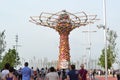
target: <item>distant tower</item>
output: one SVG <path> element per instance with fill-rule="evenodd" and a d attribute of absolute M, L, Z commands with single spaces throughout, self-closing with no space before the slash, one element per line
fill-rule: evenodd
<path fill-rule="evenodd" d="M 95 20 L 98 20 L 96 19 L 97 15 L 90 15 L 88 16 L 85 12 L 73 13 L 75 14 L 67 12 L 66 10 L 62 10 L 62 11 L 52 14 L 53 13 L 45 13 L 43 12 L 39 15 L 41 16 L 33 16 L 29 18 L 31 18 L 30 22 L 35 23 L 35 24 L 43 26 L 52 28 L 54 29 L 59 33 L 60 37 L 59 55 L 58 63 L 57 68 L 61 69 L 66 68 L 68 68 L 68 66 L 70 63 L 70 55 L 69 40 L 69 35 L 72 30 L 78 27 L 82 26 L 86 26 L 87 24 L 94 23 Z"/>
<path fill-rule="evenodd" d="M 14 46 L 13 44 L 13 49 L 14 47 L 17 53 L 19 53 L 17 51 L 18 47 L 21 47 L 21 45 L 18 45 L 18 35 L 15 35 L 15 42 L 16 42 Z"/>

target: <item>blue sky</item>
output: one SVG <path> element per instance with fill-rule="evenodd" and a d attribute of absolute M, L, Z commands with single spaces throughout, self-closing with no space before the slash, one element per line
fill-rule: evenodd
<path fill-rule="evenodd" d="M 86 26 L 82 26 L 72 31 L 69 36 L 70 46 L 70 50 L 71 60 L 78 60 L 80 59 L 82 55 L 88 55 L 88 51 L 86 51 L 86 49 L 88 46 L 88 37 L 87 33 L 83 33 L 82 31 L 87 31 L 89 26 L 91 31 L 95 30 L 98 32 L 94 33 L 90 33 L 91 37 L 90 38 L 92 46 L 91 47 L 91 56 L 95 59 L 97 59 L 99 57 L 101 49 L 104 47 L 103 30 L 101 29 L 102 30 L 97 29 L 96 25 L 103 24 L 103 4 L 102 0 L 0 0 L 0 31 L 6 30 L 5 34 L 6 34 L 7 47 L 6 50 L 13 47 L 12 46 L 15 44 L 15 35 L 18 35 L 19 38 L 18 43 L 22 47 L 18 47 L 18 51 L 20 56 L 26 59 L 30 59 L 34 56 L 37 58 L 41 58 L 46 57 L 50 60 L 57 60 L 58 58 L 59 50 L 58 45 L 59 47 L 59 36 L 57 32 L 55 30 L 41 26 L 39 26 L 29 22 L 30 18 L 30 16 L 39 16 L 41 12 L 44 12 L 55 13 L 59 11 L 66 10 L 69 12 L 73 13 L 85 11 L 87 15 L 88 14 L 96 14 L 100 20 L 101 21 L 96 21 L 95 24 L 93 24 Z M 107 18 L 107 27 L 117 32 L 117 33 L 119 37 L 120 33 L 120 29 L 119 25 L 120 25 L 119 21 L 120 17 L 120 9 L 119 11 L 120 4 L 119 6 L 120 1 L 118 0 L 106 0 Z M 119 50 L 120 41 L 120 38 L 118 37 L 117 40 L 117 44 Z"/>

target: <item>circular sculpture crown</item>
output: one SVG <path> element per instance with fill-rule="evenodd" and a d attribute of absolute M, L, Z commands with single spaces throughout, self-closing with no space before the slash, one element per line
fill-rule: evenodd
<path fill-rule="evenodd" d="M 60 33 L 65 31 L 69 32 L 78 27 L 88 25 L 86 24 L 94 23 L 95 20 L 98 20 L 96 19 L 97 15 L 88 15 L 84 12 L 72 13 L 67 12 L 66 10 L 62 10 L 62 11 L 52 14 L 53 13 L 47 13 L 43 12 L 39 15 L 41 16 L 35 16 L 29 17 L 32 19 L 29 21 L 38 25 L 49 27 L 54 29 Z"/>

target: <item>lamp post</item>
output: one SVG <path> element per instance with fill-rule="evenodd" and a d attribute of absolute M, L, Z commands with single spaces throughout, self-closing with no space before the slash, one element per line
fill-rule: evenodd
<path fill-rule="evenodd" d="M 107 73 L 108 75 L 107 68 L 107 31 L 110 29 L 104 26 L 106 25 L 98 25 L 98 27 L 97 25 L 98 29 L 103 28 L 104 32 L 104 38 L 105 50 L 105 80 L 107 80 L 108 76 Z"/>
<path fill-rule="evenodd" d="M 107 72 L 107 29 L 106 16 L 106 0 L 103 0 L 103 14 L 104 18 L 103 16 L 104 24 L 104 31 L 105 43 L 105 80 L 107 80 L 108 77 Z"/>
<path fill-rule="evenodd" d="M 107 72 L 108 74 L 107 69 L 107 65 L 108 67 L 107 62 L 107 30 L 108 30 L 107 26 L 106 13 L 106 0 L 103 0 L 103 25 L 101 26 L 96 26 L 99 28 L 103 27 L 102 28 L 104 29 L 104 37 L 105 49 L 105 80 L 107 80 L 108 77 Z"/>
<path fill-rule="evenodd" d="M 17 54 L 18 52 L 18 47 L 21 47 L 21 45 L 18 45 L 18 34 L 17 36 L 16 34 L 15 39 L 16 44 L 12 46 L 14 47 L 12 48 L 15 48 Z"/>

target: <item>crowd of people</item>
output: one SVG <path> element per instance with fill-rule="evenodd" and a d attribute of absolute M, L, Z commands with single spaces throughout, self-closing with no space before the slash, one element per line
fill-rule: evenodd
<path fill-rule="evenodd" d="M 71 65 L 71 67 L 67 69 L 62 69 L 58 70 L 60 69 L 56 69 L 53 67 L 51 67 L 47 69 L 48 68 L 42 68 L 40 71 L 38 67 L 37 70 L 33 70 L 33 67 L 29 68 L 28 66 L 28 62 L 25 62 L 24 67 L 17 70 L 16 70 L 12 67 L 11 67 L 9 63 L 6 63 L 4 67 L 5 68 L 1 70 L 1 73 L 0 80 L 79 80 L 80 78 L 84 78 L 81 80 L 86 80 L 86 78 L 87 70 L 84 69 L 84 65 L 81 65 L 81 70 L 77 70 L 75 69 L 75 65 Z"/>
<path fill-rule="evenodd" d="M 6 63 L 3 70 L 1 70 L 1 73 L 0 80 L 87 80 L 88 75 L 90 78 L 91 76 L 91 80 L 95 80 L 95 70 L 94 70 L 91 72 L 87 71 L 84 67 L 84 64 L 81 64 L 80 67 L 81 67 L 78 71 L 75 66 L 76 65 L 70 65 L 70 67 L 66 69 L 55 69 L 54 67 L 46 68 L 48 67 L 44 68 L 40 68 L 42 69 L 37 68 L 35 71 L 32 66 L 31 68 L 27 66 L 29 65 L 28 62 L 25 62 L 24 67 L 17 70 L 16 70 L 12 67 L 11 67 L 9 63 Z"/>
<path fill-rule="evenodd" d="M 1 71 L 0 78 L 0 80 L 79 80 L 79 78 L 83 77 L 83 78 L 87 77 L 83 75 L 87 74 L 87 71 L 83 72 L 85 71 L 82 70 L 79 71 L 75 69 L 75 65 L 71 65 L 71 69 L 64 69 L 58 70 L 60 69 L 56 69 L 53 67 L 51 67 L 47 69 L 48 68 L 42 68 L 40 71 L 38 67 L 37 70 L 33 70 L 33 67 L 29 68 L 28 65 L 29 65 L 28 62 L 25 62 L 24 67 L 17 70 L 16 70 L 12 67 L 11 67 L 9 63 L 6 63 L 4 67 Z"/>

